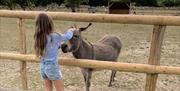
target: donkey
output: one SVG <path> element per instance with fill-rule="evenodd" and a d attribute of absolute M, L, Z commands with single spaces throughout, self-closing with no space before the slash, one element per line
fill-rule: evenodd
<path fill-rule="evenodd" d="M 61 48 L 64 53 L 71 52 L 72 52 L 73 56 L 78 59 L 87 59 L 100 60 L 116 62 L 121 50 L 122 44 L 119 38 L 116 36 L 109 35 L 105 36 L 95 43 L 93 44 L 82 39 L 81 32 L 85 31 L 90 25 L 91 27 L 91 23 L 88 23 L 90 24 L 86 27 L 83 27 L 75 30 L 74 32 L 73 30 L 73 36 L 71 40 L 70 38 L 69 44 L 71 45 L 65 44 L 65 43 L 61 45 Z M 86 87 L 86 91 L 90 91 L 90 85 L 91 85 L 90 81 L 92 74 L 93 70 L 95 70 L 96 69 L 88 68 L 81 68 L 81 71 L 83 75 Z M 108 87 L 112 86 L 112 82 L 114 81 L 114 78 L 116 74 L 116 72 L 117 71 L 113 70 L 112 71 Z"/>

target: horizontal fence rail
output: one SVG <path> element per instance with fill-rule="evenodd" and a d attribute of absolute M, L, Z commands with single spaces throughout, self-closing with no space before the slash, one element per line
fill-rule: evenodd
<path fill-rule="evenodd" d="M 53 19 L 60 20 L 74 21 L 89 22 L 99 22 L 114 23 L 131 24 L 138 24 L 155 25 L 159 25 L 176 26 L 180 26 L 180 16 L 164 16 L 146 15 L 147 16 L 141 15 L 123 15 L 105 14 L 95 14 L 81 13 L 77 13 L 59 12 L 48 12 L 42 11 L 50 15 Z M 4 10 L 0 10 L 0 17 L 16 18 L 29 19 L 34 19 L 41 11 L 16 11 Z"/>
<path fill-rule="evenodd" d="M 167 74 L 173 74 L 180 75 L 180 67 L 174 67 L 164 66 L 160 66 L 145 64 L 128 63 L 114 62 L 99 61 L 83 59 L 61 58 L 59 62 L 59 64 L 69 66 L 83 67 L 88 68 L 103 69 L 114 70 L 128 72 L 146 73 L 150 73 Z M 38 58 L 34 57 L 36 56 L 34 55 L 27 54 L 29 55 L 22 54 L 8 53 L 0 52 L 0 59 L 6 59 L 22 61 L 31 62 L 36 62 L 36 63 L 40 62 Z"/>

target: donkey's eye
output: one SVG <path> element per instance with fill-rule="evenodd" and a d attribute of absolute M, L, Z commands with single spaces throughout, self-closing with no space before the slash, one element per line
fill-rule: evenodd
<path fill-rule="evenodd" d="M 79 36 L 77 35 L 72 36 L 75 38 L 79 38 Z"/>

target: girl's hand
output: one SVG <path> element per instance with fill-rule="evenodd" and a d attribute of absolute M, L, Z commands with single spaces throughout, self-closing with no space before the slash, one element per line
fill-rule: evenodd
<path fill-rule="evenodd" d="M 68 31 L 75 31 L 77 29 L 75 28 L 69 28 Z"/>

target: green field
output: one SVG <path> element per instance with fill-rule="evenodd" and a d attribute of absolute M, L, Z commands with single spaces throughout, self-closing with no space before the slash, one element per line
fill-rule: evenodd
<path fill-rule="evenodd" d="M 105 35 L 116 35 L 120 37 L 123 44 L 122 50 L 118 60 L 119 62 L 136 63 L 142 63 L 146 64 L 148 62 L 148 58 L 150 46 L 151 35 L 153 27 L 152 25 L 121 24 L 105 23 L 94 23 L 87 31 L 82 34 L 83 38 L 87 38 L 91 42 L 95 42 L 99 39 Z M 98 71 L 93 73 L 92 80 L 91 91 L 144 91 L 145 79 L 146 75 L 138 73 L 118 72 L 116 76 L 116 80 L 111 88 L 107 86 L 109 81 L 111 71 L 106 70 Z M 162 48 L 161 61 L 161 65 L 171 66 L 175 66 L 180 67 L 180 27 L 168 26 L 165 34 Z M 20 49 L 19 35 L 19 31 L 17 25 L 18 19 L 4 18 L 0 18 L 0 52 L 12 52 L 19 53 Z M 21 88 L 21 83 L 19 71 L 20 67 L 19 66 L 19 61 L 5 60 L 0 59 L 0 87 L 9 88 Z M 75 67 L 62 66 L 63 77 L 66 91 L 84 91 L 85 87 L 84 81 L 81 73 L 79 68 Z M 157 91 L 180 91 L 180 76 L 174 75 L 159 75 L 157 85 Z M 40 77 L 39 70 L 39 64 L 35 63 L 28 63 L 28 81 L 29 89 L 33 91 L 43 91 L 43 82 Z M 33 49 L 33 45 L 34 39 L 33 41 L 34 27 L 34 20 L 30 20 L 26 19 L 23 28 L 26 32 L 27 36 L 27 49 L 28 54 L 34 53 Z M 74 24 L 78 24 L 78 27 L 85 26 L 89 23 L 80 22 L 60 21 L 54 21 L 55 26 L 55 30 L 60 33 L 64 32 L 67 29 Z M 67 57 L 72 57 L 71 53 L 67 54 L 63 54 L 61 51 L 60 56 Z"/>

